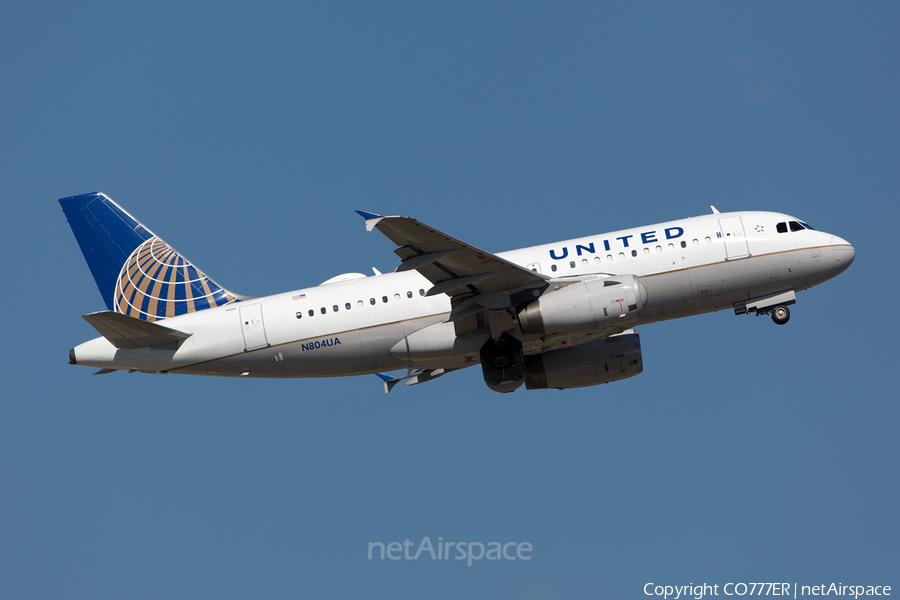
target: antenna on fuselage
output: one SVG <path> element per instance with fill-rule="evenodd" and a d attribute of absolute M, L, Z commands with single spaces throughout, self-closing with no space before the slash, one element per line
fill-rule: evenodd
<path fill-rule="evenodd" d="M 720 214 L 720 211 L 716 209 L 716 207 L 712 205 L 710 205 L 710 207 L 712 210 L 713 214 Z"/>

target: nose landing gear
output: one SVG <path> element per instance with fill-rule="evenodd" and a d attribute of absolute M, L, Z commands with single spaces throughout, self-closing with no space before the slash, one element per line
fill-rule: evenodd
<path fill-rule="evenodd" d="M 779 325 L 784 325 L 790 320 L 790 311 L 787 306 L 795 303 L 795 294 L 793 290 L 787 291 L 736 303 L 734 309 L 736 315 L 754 313 L 758 316 L 765 314 L 770 314 L 773 322 Z"/>

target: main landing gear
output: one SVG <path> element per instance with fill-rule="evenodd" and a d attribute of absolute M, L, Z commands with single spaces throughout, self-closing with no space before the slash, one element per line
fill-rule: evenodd
<path fill-rule="evenodd" d="M 488 387 L 494 391 L 502 393 L 512 392 L 524 383 L 526 374 L 522 344 L 519 340 L 507 333 L 503 333 L 500 338 L 488 340 L 481 348 L 480 355 L 484 378 Z"/>

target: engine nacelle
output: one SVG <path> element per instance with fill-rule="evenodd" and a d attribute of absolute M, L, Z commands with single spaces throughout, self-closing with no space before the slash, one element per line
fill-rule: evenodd
<path fill-rule="evenodd" d="M 591 386 L 628 378 L 641 373 L 643 369 L 639 335 L 636 331 L 629 330 L 620 334 L 593 341 L 577 346 L 524 357 L 527 374 L 525 382 L 527 389 L 561 389 Z"/>
<path fill-rule="evenodd" d="M 577 282 L 558 290 L 548 292 L 528 305 L 518 314 L 521 330 L 526 335 L 558 334 L 600 330 L 607 327 L 630 325 L 639 319 L 647 302 L 647 294 L 636 275 L 623 275 Z"/>

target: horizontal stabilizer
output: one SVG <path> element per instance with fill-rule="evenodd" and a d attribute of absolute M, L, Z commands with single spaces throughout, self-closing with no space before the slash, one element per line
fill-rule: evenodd
<path fill-rule="evenodd" d="M 192 333 L 185 333 L 156 323 L 143 320 L 112 311 L 102 311 L 83 315 L 83 318 L 105 338 L 117 348 L 139 348 L 159 346 L 176 342 L 190 337 Z"/>

